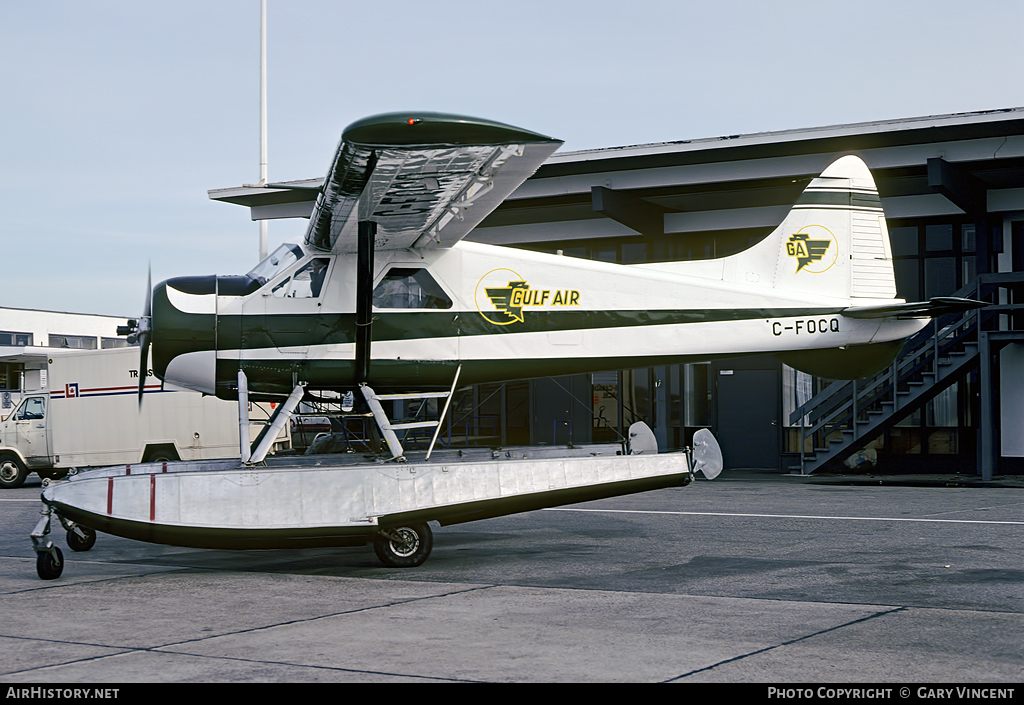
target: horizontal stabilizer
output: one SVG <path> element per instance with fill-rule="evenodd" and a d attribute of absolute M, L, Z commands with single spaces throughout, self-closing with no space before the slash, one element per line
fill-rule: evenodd
<path fill-rule="evenodd" d="M 842 315 L 856 319 L 895 318 L 932 318 L 948 314 L 965 312 L 974 309 L 985 307 L 988 303 L 971 299 L 952 297 L 936 297 L 924 302 L 917 302 L 848 308 L 842 311 Z"/>

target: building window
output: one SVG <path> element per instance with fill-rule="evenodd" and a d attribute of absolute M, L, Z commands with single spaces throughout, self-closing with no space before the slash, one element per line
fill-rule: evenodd
<path fill-rule="evenodd" d="M 712 378 L 710 374 L 710 363 L 691 363 L 684 366 L 685 400 L 685 425 L 691 428 L 711 426 Z"/>
<path fill-rule="evenodd" d="M 15 346 L 20 347 L 33 345 L 33 334 L 27 333 L 0 331 L 0 346 Z"/>
<path fill-rule="evenodd" d="M 78 336 L 68 335 L 50 334 L 48 340 L 49 347 L 79 349 L 92 350 L 97 349 L 97 338 L 92 336 Z"/>
<path fill-rule="evenodd" d="M 103 349 L 122 348 L 131 346 L 126 338 L 114 338 L 102 337 L 100 341 L 102 350 Z"/>
<path fill-rule="evenodd" d="M 942 224 L 925 225 L 925 238 L 926 250 L 929 252 L 949 252 L 953 250 L 953 225 L 949 223 L 940 223 Z"/>
<path fill-rule="evenodd" d="M 24 373 L 23 363 L 0 363 L 0 390 L 20 390 L 22 387 L 22 380 Z M 7 394 L 3 396 L 3 402 L 2 409 L 10 409 L 12 405 L 12 400 L 11 395 Z"/>
<path fill-rule="evenodd" d="M 593 425 L 592 438 L 593 442 L 615 442 L 621 437 L 619 415 L 619 393 L 620 385 L 618 372 L 603 372 L 591 374 L 592 408 Z"/>
<path fill-rule="evenodd" d="M 889 223 L 889 230 L 898 296 L 909 301 L 916 301 L 939 296 L 949 296 L 975 280 L 979 266 L 976 257 L 976 224 L 948 220 L 934 221 L 902 226 L 896 220 Z"/>

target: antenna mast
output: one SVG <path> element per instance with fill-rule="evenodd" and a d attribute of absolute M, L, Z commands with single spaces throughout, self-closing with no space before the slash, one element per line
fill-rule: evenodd
<path fill-rule="evenodd" d="M 267 139 L 267 85 L 266 62 L 266 0 L 261 0 L 261 19 L 260 38 L 261 42 L 260 57 L 260 185 L 266 185 L 268 176 Z M 268 222 L 264 219 L 259 221 L 260 230 L 259 245 L 259 261 L 263 261 L 268 253 Z"/>

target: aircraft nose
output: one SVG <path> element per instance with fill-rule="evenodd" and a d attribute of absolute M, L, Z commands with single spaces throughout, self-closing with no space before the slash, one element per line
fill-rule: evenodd
<path fill-rule="evenodd" d="M 155 375 L 167 383 L 211 394 L 215 393 L 216 345 L 216 298 L 217 284 L 214 276 L 172 278 L 160 284 L 153 290 L 152 311 L 152 362 Z"/>

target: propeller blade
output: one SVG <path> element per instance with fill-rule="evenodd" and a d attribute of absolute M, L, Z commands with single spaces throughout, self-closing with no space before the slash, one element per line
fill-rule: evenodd
<path fill-rule="evenodd" d="M 151 316 L 152 291 L 152 287 L 151 264 L 148 264 L 147 269 L 147 283 L 146 296 L 143 316 L 147 318 Z"/>
<path fill-rule="evenodd" d="M 152 289 L 151 262 L 147 268 L 147 285 L 143 316 L 139 320 L 137 338 L 140 348 L 138 399 L 140 411 L 142 406 L 144 389 L 148 372 L 148 360 L 151 337 L 150 325 L 151 317 Z"/>
<path fill-rule="evenodd" d="M 148 372 L 148 358 L 150 342 L 150 334 L 148 330 L 140 333 L 138 337 L 140 346 L 140 354 L 139 375 L 138 398 L 139 408 L 141 409 L 143 398 L 145 384 Z"/>

